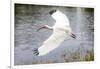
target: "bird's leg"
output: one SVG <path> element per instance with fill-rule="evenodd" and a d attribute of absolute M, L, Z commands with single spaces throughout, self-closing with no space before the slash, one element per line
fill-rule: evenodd
<path fill-rule="evenodd" d="M 47 25 L 44 25 L 37 30 L 38 31 L 42 29 L 47 29 L 52 30 L 53 28 Z"/>
<path fill-rule="evenodd" d="M 76 39 L 76 35 L 73 33 L 72 32 L 70 36 L 75 39 Z"/>

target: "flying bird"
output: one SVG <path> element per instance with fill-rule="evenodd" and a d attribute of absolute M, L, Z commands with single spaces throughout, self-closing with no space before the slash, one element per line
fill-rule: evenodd
<path fill-rule="evenodd" d="M 76 35 L 73 33 L 71 28 L 70 23 L 67 16 L 65 14 L 58 10 L 53 10 L 48 13 L 51 15 L 51 16 L 55 21 L 54 25 L 51 27 L 47 25 L 45 25 L 38 29 L 37 31 L 39 31 L 39 30 L 44 28 L 47 29 L 53 30 L 53 32 L 51 36 L 43 42 L 43 43 L 38 49 L 34 49 L 34 54 L 39 56 L 43 56 L 49 53 L 60 46 L 61 43 L 69 36 L 75 39 L 76 39 Z"/>

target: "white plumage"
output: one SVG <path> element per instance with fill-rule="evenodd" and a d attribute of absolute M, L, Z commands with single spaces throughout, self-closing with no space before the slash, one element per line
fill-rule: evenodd
<path fill-rule="evenodd" d="M 39 55 L 37 56 L 42 56 L 47 54 L 51 52 L 53 50 L 60 46 L 60 45 L 69 35 L 73 37 L 74 39 L 75 37 L 75 35 L 70 33 L 72 32 L 69 21 L 66 15 L 61 12 L 58 10 L 55 12 L 51 15 L 53 19 L 57 20 L 56 21 L 52 28 L 53 30 L 53 32 L 51 36 L 46 40 L 44 41 L 43 45 L 38 48 Z M 50 27 L 46 25 L 45 26 L 51 29 L 51 27 Z"/>

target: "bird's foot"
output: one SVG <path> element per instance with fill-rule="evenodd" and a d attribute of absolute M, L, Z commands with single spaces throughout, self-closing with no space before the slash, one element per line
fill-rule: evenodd
<path fill-rule="evenodd" d="M 70 36 L 75 39 L 76 39 L 76 35 L 72 33 L 71 34 Z"/>

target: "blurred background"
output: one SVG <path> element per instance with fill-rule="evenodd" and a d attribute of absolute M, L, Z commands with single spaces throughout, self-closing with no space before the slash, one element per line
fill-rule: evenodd
<path fill-rule="evenodd" d="M 78 7 L 60 6 L 56 6 L 40 5 L 22 4 L 15 4 L 15 23 L 14 25 L 15 29 L 14 34 L 15 32 L 14 38 L 15 36 L 14 42 L 15 46 L 14 47 L 14 64 L 17 65 L 27 65 L 38 64 L 55 63 L 75 62 L 80 61 L 93 61 L 94 59 L 94 9 L 92 8 Z M 35 56 L 33 52 L 34 48 L 36 48 L 40 47 L 45 40 L 52 34 L 52 31 L 50 30 L 43 29 L 37 32 L 37 30 L 41 25 L 45 25 L 46 24 L 52 27 L 55 22 L 51 16 L 49 15 L 49 11 L 53 10 L 51 9 L 57 9 L 64 13 L 69 19 L 72 29 L 76 35 L 78 37 L 75 40 L 71 39 L 66 39 L 59 47 L 48 54 L 47 55 L 38 57 L 39 56 Z"/>

